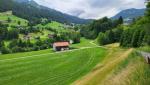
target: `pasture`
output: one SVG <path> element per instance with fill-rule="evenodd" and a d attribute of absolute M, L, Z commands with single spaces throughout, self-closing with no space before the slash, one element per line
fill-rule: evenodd
<path fill-rule="evenodd" d="M 147 64 L 143 57 L 137 53 L 137 50 L 139 50 L 139 48 L 137 49 L 129 48 L 131 49 L 125 49 L 118 47 L 118 43 L 114 44 L 108 45 L 105 46 L 108 48 L 109 48 L 107 52 L 108 53 L 102 62 L 100 62 L 85 76 L 79 79 L 72 83 L 72 85 L 149 85 L 150 83 L 150 71 L 149 64 Z M 148 51 L 147 47 L 143 47 L 145 48 L 140 48 L 140 50 Z"/>
<path fill-rule="evenodd" d="M 69 29 L 68 25 L 63 24 L 55 21 L 50 22 L 52 23 L 48 23 L 45 25 L 39 24 L 36 26 L 34 27 L 42 28 L 46 28 L 44 29 L 50 28 L 57 31 L 58 32 L 66 32 L 71 31 L 73 30 Z"/>
<path fill-rule="evenodd" d="M 11 19 L 11 23 L 10 21 L 9 26 L 18 26 L 18 21 L 22 22 L 19 24 L 22 26 L 27 26 L 28 22 L 27 20 L 20 18 L 16 16 L 12 15 L 11 11 L 6 12 L 0 13 L 0 21 L 8 22 L 7 21 L 9 17 Z"/>
<path fill-rule="evenodd" d="M 1 59 L 0 57 L 0 85 L 66 85 L 71 84 L 71 83 L 87 73 L 92 70 L 93 67 L 99 62 L 103 61 L 104 58 L 107 50 L 102 48 L 94 47 L 92 48 L 76 49 L 76 50 L 64 52 L 56 53 L 47 53 L 49 50 L 43 51 L 46 53 L 41 52 L 40 53 L 35 55 L 34 53 L 29 53 L 29 55 L 28 56 L 20 53 L 16 54 L 6 55 L 3 55 Z"/>

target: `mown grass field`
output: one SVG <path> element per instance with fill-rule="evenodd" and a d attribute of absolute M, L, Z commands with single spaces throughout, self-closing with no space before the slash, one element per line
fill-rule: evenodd
<path fill-rule="evenodd" d="M 150 69 L 149 64 L 147 64 L 143 57 L 136 51 L 140 49 L 132 49 L 134 48 L 127 49 L 126 47 L 126 49 L 118 47 L 118 43 L 114 44 L 105 46 L 109 48 L 107 55 L 102 62 L 99 62 L 96 67 L 93 68 L 92 71 L 85 76 L 75 81 L 72 85 L 149 85 L 150 83 Z M 148 47 L 144 47 L 143 50 L 144 48 L 146 49 Z"/>
<path fill-rule="evenodd" d="M 87 39 L 83 38 L 81 38 L 80 41 L 80 43 L 70 45 L 72 46 L 70 47 L 76 48 L 89 47 L 93 47 L 98 46 L 93 44 L 92 45 L 92 40 Z"/>
<path fill-rule="evenodd" d="M 71 83 L 82 76 L 89 72 L 96 64 L 104 59 L 106 53 L 106 49 L 96 47 L 94 48 L 79 49 L 77 50 L 59 53 L 50 53 L 46 54 L 49 50 L 45 51 L 46 53 L 41 52 L 38 56 L 32 56 L 32 54 L 26 54 L 31 56 L 29 57 L 30 56 L 27 57 L 23 54 L 19 53 L 19 54 L 6 55 L 0 56 L 1 57 L 3 57 L 0 60 L 0 85 L 67 85 Z M 44 55 L 40 55 L 40 54 L 43 53 Z M 15 55 L 14 57 L 12 56 Z"/>
<path fill-rule="evenodd" d="M 63 24 L 53 21 L 52 22 L 45 25 L 39 24 L 36 26 L 41 28 L 45 27 L 49 27 L 57 29 L 59 28 L 63 28 Z"/>

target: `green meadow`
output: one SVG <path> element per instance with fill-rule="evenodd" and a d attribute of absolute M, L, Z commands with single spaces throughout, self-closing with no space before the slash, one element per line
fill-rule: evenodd
<path fill-rule="evenodd" d="M 0 13 L 0 21 L 2 21 L 6 23 L 7 23 L 8 18 L 12 19 L 11 20 L 11 22 L 9 22 L 9 26 L 17 26 L 18 25 L 18 21 L 22 22 L 19 24 L 22 26 L 27 26 L 28 22 L 27 20 L 20 18 L 14 15 L 12 15 L 11 11 L 7 11 L 9 12 Z"/>
<path fill-rule="evenodd" d="M 39 51 L 35 56 L 34 51 L 32 56 L 32 53 L 27 53 L 22 54 L 22 53 L 17 54 L 13 54 L 0 56 L 1 57 L 0 62 L 0 85 L 67 85 L 71 84 L 71 83 L 87 73 L 99 62 L 101 62 L 104 58 L 106 53 L 106 49 L 95 47 L 92 48 L 78 49 L 71 51 L 63 52 L 53 53 L 52 54 L 50 50 L 41 51 Z"/>

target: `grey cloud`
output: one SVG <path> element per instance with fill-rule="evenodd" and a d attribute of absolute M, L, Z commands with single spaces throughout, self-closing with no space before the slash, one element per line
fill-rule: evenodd
<path fill-rule="evenodd" d="M 85 11 L 83 10 L 78 9 L 74 9 L 69 11 L 72 15 L 79 16 L 85 13 Z"/>
<path fill-rule="evenodd" d="M 62 12 L 67 13 L 72 15 L 77 16 L 81 18 L 92 18 L 96 19 L 106 16 L 110 17 L 113 16 L 117 13 L 121 11 L 122 10 L 130 8 L 144 8 L 144 1 L 146 0 L 34 0 L 36 1 L 40 4 L 57 10 Z"/>

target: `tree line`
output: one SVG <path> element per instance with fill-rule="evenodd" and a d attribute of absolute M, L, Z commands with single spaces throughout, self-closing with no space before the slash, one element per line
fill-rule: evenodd
<path fill-rule="evenodd" d="M 90 20 L 81 19 L 76 17 L 65 14 L 64 14 L 53 9 L 52 9 L 39 5 L 34 1 L 33 0 L 28 2 L 22 3 L 18 3 L 17 0 L 0 0 L 0 12 L 12 11 L 14 13 L 12 14 L 22 18 L 26 19 L 31 23 L 35 25 L 36 24 L 37 24 L 41 23 L 41 19 L 43 18 L 47 18 L 49 22 L 50 21 L 55 21 L 63 23 L 76 23 L 81 24 L 89 22 Z"/>
<path fill-rule="evenodd" d="M 60 41 L 68 41 L 72 40 L 74 44 L 75 43 L 79 43 L 80 41 L 80 33 L 76 31 L 72 30 L 64 32 L 59 32 L 55 30 L 54 32 L 54 30 L 52 31 L 52 28 L 42 28 L 44 29 L 38 28 L 36 27 L 31 25 L 26 27 L 21 27 L 23 26 L 18 27 L 14 27 L 14 28 L 8 26 L 10 25 L 1 23 L 0 26 L 0 51 L 2 54 L 15 53 L 20 52 L 24 52 L 35 51 L 42 50 L 50 48 L 52 48 L 52 44 L 55 42 Z M 36 33 L 38 32 L 43 33 L 41 32 L 45 30 L 49 30 L 55 33 L 51 35 L 53 36 L 51 37 L 50 38 L 47 34 L 47 38 L 43 40 L 43 39 L 40 38 L 40 36 L 34 37 L 33 41 L 34 39 L 34 42 L 31 42 L 31 38 L 31 37 L 33 38 L 32 36 L 28 36 L 30 33 Z M 21 38 L 19 36 L 19 34 L 25 35 Z M 6 43 L 7 41 L 7 45 Z"/>
<path fill-rule="evenodd" d="M 105 31 L 110 30 L 114 28 L 123 23 L 123 18 L 121 17 L 117 20 L 113 20 L 109 19 L 106 17 L 103 18 L 98 20 L 93 21 L 91 24 L 81 26 L 80 28 L 81 28 L 80 32 L 82 36 L 87 38 L 90 39 L 94 39 L 98 37 L 96 36 L 98 36 L 100 32 L 107 32 Z"/>
<path fill-rule="evenodd" d="M 138 47 L 146 45 L 150 45 L 150 28 L 149 30 L 150 24 L 150 3 L 148 3 L 147 8 L 145 15 L 145 16 L 142 17 L 138 19 L 133 23 L 128 27 L 130 28 L 125 29 L 123 25 L 113 29 L 114 30 L 107 30 L 109 31 L 99 33 L 98 39 L 97 40 L 100 45 L 111 44 L 109 43 L 119 42 L 120 44 L 120 46 L 125 47 Z M 119 28 L 121 29 L 118 29 Z"/>

